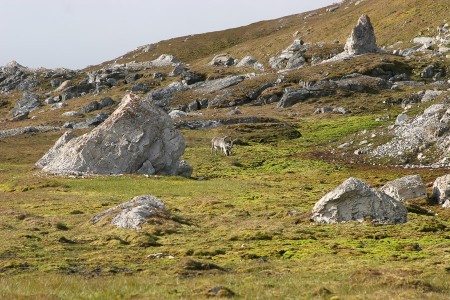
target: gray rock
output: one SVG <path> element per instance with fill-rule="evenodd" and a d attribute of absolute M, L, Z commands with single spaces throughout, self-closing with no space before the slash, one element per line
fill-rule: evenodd
<path fill-rule="evenodd" d="M 372 222 L 389 223 L 394 224 L 407 222 L 407 210 L 402 203 L 390 197 L 384 193 L 376 190 L 360 180 L 355 178 L 349 178 L 338 187 L 321 198 L 314 206 L 311 217 L 313 221 L 320 223 L 336 223 L 354 221 L 362 222 L 369 217 Z"/>
<path fill-rule="evenodd" d="M 304 65 L 306 61 L 304 57 L 302 56 L 303 54 L 299 52 L 298 52 L 288 59 L 288 60 L 285 68 L 289 70 L 292 69 L 296 69 Z"/>
<path fill-rule="evenodd" d="M 304 89 L 298 89 L 294 90 L 290 90 L 286 91 L 285 92 L 282 97 L 278 103 L 276 107 L 279 108 L 286 108 L 294 105 L 300 102 L 302 102 L 310 97 L 310 93 L 308 90 Z"/>
<path fill-rule="evenodd" d="M 185 71 L 182 73 L 182 77 L 183 83 L 184 83 L 188 85 L 192 85 L 199 82 L 205 81 L 206 77 L 206 74 L 189 71 Z"/>
<path fill-rule="evenodd" d="M 449 174 L 436 178 L 435 182 L 433 183 L 431 199 L 433 199 L 436 203 L 441 205 L 447 202 L 449 202 L 450 196 L 450 174 Z"/>
<path fill-rule="evenodd" d="M 369 92 L 382 90 L 386 89 L 390 89 L 392 85 L 389 81 L 381 78 L 362 75 L 349 78 L 345 78 L 335 81 L 339 89 L 341 89 L 356 92 Z"/>
<path fill-rule="evenodd" d="M 352 146 L 354 142 L 352 141 L 348 142 L 342 144 L 337 147 L 339 149 L 347 148 L 348 147 Z"/>
<path fill-rule="evenodd" d="M 178 176 L 186 177 L 187 178 L 191 177 L 191 176 L 193 172 L 193 167 L 188 164 L 185 160 L 180 160 L 178 166 L 178 168 L 176 174 Z"/>
<path fill-rule="evenodd" d="M 117 174 L 130 173 L 175 175 L 177 171 L 180 156 L 183 154 L 185 146 L 181 133 L 176 131 L 170 118 L 166 113 L 151 102 L 140 98 L 135 95 L 126 95 L 117 109 L 107 120 L 90 132 L 79 137 L 71 140 L 51 154 L 54 158 L 42 167 L 43 171 L 58 175 L 87 173 L 102 174 Z"/>
<path fill-rule="evenodd" d="M 278 55 L 270 58 L 269 61 L 270 66 L 274 69 L 295 69 L 300 67 L 304 65 L 305 61 L 303 54 L 308 48 L 302 40 L 297 39 L 290 45 L 285 49 Z"/>
<path fill-rule="evenodd" d="M 387 132 L 394 137 L 385 144 L 379 146 L 372 151 L 372 155 L 376 157 L 391 157 L 401 160 L 402 156 L 411 153 L 417 153 L 421 152 L 420 148 L 424 145 L 434 146 L 432 157 L 438 162 L 440 154 L 442 159 L 447 157 L 450 145 L 449 139 L 450 137 L 449 127 L 450 115 L 450 110 L 446 110 L 446 105 L 440 104 L 434 104 L 425 110 L 422 114 L 410 119 L 406 122 L 395 122 L 398 124 L 390 129 L 394 132 Z"/>
<path fill-rule="evenodd" d="M 337 107 L 333 108 L 332 112 L 336 114 L 348 114 L 349 112 L 348 110 L 343 107 Z"/>
<path fill-rule="evenodd" d="M 172 110 L 169 114 L 169 116 L 173 119 L 184 117 L 188 116 L 187 115 L 187 113 L 183 111 L 179 110 Z"/>
<path fill-rule="evenodd" d="M 427 198 L 426 187 L 421 178 L 420 175 L 410 175 L 387 182 L 380 190 L 385 193 L 391 197 L 399 201 L 405 201 L 418 198 Z"/>
<path fill-rule="evenodd" d="M 232 106 L 243 104 L 244 101 L 238 97 L 234 94 L 229 92 L 225 92 L 225 93 L 217 95 L 212 99 L 208 101 L 208 108 L 215 108 L 230 107 L 234 107 Z"/>
<path fill-rule="evenodd" d="M 443 91 L 427 90 L 423 94 L 421 98 L 421 102 L 426 102 L 431 101 L 435 99 L 439 96 L 446 92 Z"/>
<path fill-rule="evenodd" d="M 106 85 L 110 87 L 117 86 L 118 84 L 117 80 L 113 78 L 107 78 L 105 82 Z"/>
<path fill-rule="evenodd" d="M 83 114 L 89 113 L 91 112 L 99 109 L 99 103 L 97 101 L 93 101 L 84 106 L 80 109 L 80 113 Z"/>
<path fill-rule="evenodd" d="M 399 114 L 396 119 L 395 124 L 396 125 L 398 126 L 403 124 L 404 123 L 409 119 L 408 115 L 404 114 Z"/>
<path fill-rule="evenodd" d="M 213 66 L 230 66 L 234 65 L 234 59 L 230 56 L 227 54 L 218 54 L 220 55 L 216 55 L 208 64 L 208 65 Z"/>
<path fill-rule="evenodd" d="M 67 106 L 68 106 L 68 104 L 64 102 L 58 102 L 60 103 L 56 103 L 52 104 L 51 109 L 54 110 L 63 108 Z"/>
<path fill-rule="evenodd" d="M 180 75 L 184 72 L 187 71 L 187 68 L 183 67 L 181 64 L 177 64 L 179 65 L 176 65 L 174 69 L 167 75 L 170 77 L 174 77 Z"/>
<path fill-rule="evenodd" d="M 143 74 L 136 73 L 134 74 L 128 75 L 125 79 L 127 83 L 135 82 L 137 80 L 143 77 Z"/>
<path fill-rule="evenodd" d="M 27 78 L 21 81 L 20 82 L 17 86 L 16 89 L 19 91 L 26 91 L 36 87 L 39 85 L 39 81 L 37 78 L 33 77 L 27 77 Z"/>
<path fill-rule="evenodd" d="M 196 100 L 188 104 L 187 111 L 196 111 L 202 109 L 207 108 L 208 104 L 208 99 L 204 98 L 206 99 L 202 99 Z"/>
<path fill-rule="evenodd" d="M 149 92 L 151 88 L 146 84 L 141 82 L 134 84 L 131 89 L 132 92 L 135 93 L 145 93 Z"/>
<path fill-rule="evenodd" d="M 188 87 L 179 82 L 175 82 L 170 84 L 166 87 L 154 90 L 148 93 L 145 97 L 148 100 L 153 102 L 157 105 L 161 107 L 168 107 L 171 103 L 173 99 L 173 95 L 177 92 L 185 90 L 189 89 L 188 88 Z"/>
<path fill-rule="evenodd" d="M 332 112 L 333 110 L 333 108 L 331 107 L 325 106 L 327 107 L 317 108 L 314 112 L 314 114 L 323 114 L 328 112 Z"/>
<path fill-rule="evenodd" d="M 80 97 L 94 90 L 95 89 L 95 85 L 90 83 L 80 83 L 80 84 L 68 87 L 62 91 L 61 96 L 63 101 L 69 100 L 75 98 Z"/>
<path fill-rule="evenodd" d="M 25 112 L 20 114 L 19 114 L 15 116 L 10 120 L 14 121 L 20 121 L 24 120 L 29 119 L 29 112 Z"/>
<path fill-rule="evenodd" d="M 67 80 L 63 82 L 53 91 L 56 93 L 62 92 L 64 90 L 72 85 L 72 81 L 71 80 Z"/>
<path fill-rule="evenodd" d="M 106 98 L 102 98 L 99 102 L 98 100 L 98 109 L 102 109 L 106 107 L 114 105 L 115 103 L 113 99 L 109 97 L 104 97 Z"/>
<path fill-rule="evenodd" d="M 59 79 L 52 79 L 50 82 L 50 83 L 53 88 L 57 88 L 58 87 L 61 85 L 61 80 Z"/>
<path fill-rule="evenodd" d="M 351 34 L 348 38 L 344 48 L 344 51 L 350 55 L 359 55 L 367 53 L 375 53 L 379 52 L 378 46 L 377 46 L 375 33 L 369 17 L 366 15 L 362 15 L 359 19 L 357 24 L 354 28 Z"/>
<path fill-rule="evenodd" d="M 251 90 L 248 93 L 247 91 L 246 97 L 250 100 L 254 100 L 258 99 L 258 98 L 264 91 L 265 90 L 273 86 L 273 83 L 269 83 L 271 82 L 264 84 L 261 86 L 255 89 Z"/>
<path fill-rule="evenodd" d="M 156 59 L 151 62 L 152 66 L 159 67 L 171 66 L 175 66 L 180 63 L 180 61 L 172 55 L 168 54 L 162 54 Z"/>
<path fill-rule="evenodd" d="M 35 110 L 41 106 L 41 103 L 39 99 L 39 95 L 29 92 L 25 91 L 23 94 L 22 98 L 18 101 L 14 107 L 11 112 L 14 117 L 21 114 L 28 113 L 34 110 Z"/>
<path fill-rule="evenodd" d="M 426 84 L 424 82 L 412 81 L 400 81 L 395 83 L 397 84 L 395 85 L 400 86 L 422 86 Z"/>
<path fill-rule="evenodd" d="M 62 115 L 62 116 L 67 117 L 81 116 L 82 114 L 80 112 L 76 111 L 66 111 L 68 112 L 64 112 Z"/>
<path fill-rule="evenodd" d="M 258 62 L 254 57 L 250 56 L 246 56 L 236 64 L 236 67 L 252 67 Z"/>
<path fill-rule="evenodd" d="M 430 45 L 434 43 L 434 38 L 432 37 L 417 37 L 413 39 L 412 42 L 416 44 L 426 45 Z"/>
<path fill-rule="evenodd" d="M 433 78 L 434 74 L 435 76 L 434 69 L 434 65 L 429 65 L 423 69 L 420 75 L 423 78 Z"/>
<path fill-rule="evenodd" d="M 198 93 L 207 94 L 216 92 L 227 88 L 231 86 L 233 86 L 241 82 L 245 79 L 245 76 L 239 75 L 237 76 L 229 76 L 224 78 L 206 81 L 198 84 L 198 86 L 193 90 Z"/>
<path fill-rule="evenodd" d="M 332 13 L 336 11 L 336 10 L 340 8 L 340 6 L 332 6 L 334 7 L 330 7 L 326 9 L 326 11 Z"/>
<path fill-rule="evenodd" d="M 251 56 L 246 56 L 240 61 L 236 64 L 236 67 L 250 67 L 256 70 L 263 71 L 264 71 L 264 65 Z"/>
<path fill-rule="evenodd" d="M 164 202 L 160 199 L 150 195 L 142 195 L 133 198 L 131 201 L 123 203 L 115 207 L 113 207 L 102 212 L 97 215 L 92 219 L 92 223 L 95 224 L 103 220 L 107 220 L 111 219 L 111 224 L 119 228 L 124 228 L 128 229 L 141 230 L 141 226 L 147 222 L 150 218 L 159 217 L 164 218 L 169 217 Z"/>
<path fill-rule="evenodd" d="M 62 127 L 48 126 L 26 126 L 28 127 L 14 128 L 15 129 L 0 130 L 0 139 L 3 138 L 15 136 L 30 133 L 35 133 L 53 131 L 62 129 L 60 128 Z"/>
<path fill-rule="evenodd" d="M 62 99 L 62 97 L 60 96 L 54 96 L 47 98 L 45 101 L 46 104 L 52 104 L 60 102 Z"/>
<path fill-rule="evenodd" d="M 229 115 L 229 116 L 242 114 L 240 110 L 236 108 L 234 108 L 232 109 L 225 114 L 228 115 Z"/>

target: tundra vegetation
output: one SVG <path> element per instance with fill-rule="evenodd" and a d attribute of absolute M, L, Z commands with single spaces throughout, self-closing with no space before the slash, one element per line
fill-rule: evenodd
<path fill-rule="evenodd" d="M 387 129 L 404 110 L 399 103 L 423 90 L 424 86 L 403 86 L 398 89 L 368 89 L 361 92 L 339 90 L 334 94 L 311 98 L 287 108 L 275 109 L 277 103 L 250 103 L 238 107 L 243 115 L 258 118 L 258 122 L 231 123 L 205 129 L 192 129 L 179 125 L 186 144 L 183 158 L 194 168 L 191 177 L 126 174 L 119 176 L 54 176 L 42 173 L 33 166 L 61 135 L 62 131 L 33 132 L 0 138 L 0 299 L 204 299 L 214 297 L 245 299 L 447 299 L 450 292 L 450 211 L 424 197 L 407 201 L 408 221 L 394 225 L 375 223 L 368 219 L 361 223 L 318 224 L 310 221 L 312 207 L 321 197 L 350 177 L 359 178 L 376 188 L 405 175 L 420 175 L 426 184 L 429 197 L 434 179 L 449 173 L 448 168 L 405 167 L 394 159 L 355 155 L 353 151 L 373 133 L 373 146 L 384 144 L 391 138 Z M 336 39 L 344 41 L 360 14 L 369 12 L 381 45 L 394 44 L 393 36 L 405 42 L 405 48 L 418 31 L 439 24 L 448 10 L 448 1 L 408 1 L 366 0 L 357 5 L 352 0 L 330 13 L 325 9 L 226 31 L 165 41 L 149 51 L 136 50 L 122 57 L 119 62 L 146 61 L 171 52 L 204 79 L 215 79 L 255 70 L 207 65 L 216 52 L 227 52 L 239 58 L 250 54 L 267 65 L 264 52 L 276 55 L 280 44 L 290 45 L 294 31 L 309 41 L 326 41 L 323 46 L 315 45 L 304 54 L 308 63 L 314 55 L 326 58 L 343 50 L 343 46 L 331 43 Z M 420 78 L 420 72 L 431 63 L 441 69 L 447 69 L 449 57 L 432 57 L 418 53 L 414 59 L 388 54 L 367 54 L 348 60 L 319 65 L 310 65 L 286 73 L 282 82 L 265 90 L 261 96 L 282 95 L 286 88 L 297 87 L 299 82 L 318 81 L 324 77 L 337 78 L 354 73 L 372 75 L 380 70 L 407 75 L 430 86 L 434 80 Z M 158 78 L 154 73 L 168 74 L 174 67 L 159 67 L 138 71 L 142 76 L 132 82 L 127 79 L 99 94 L 90 93 L 68 100 L 69 106 L 58 110 L 39 108 L 31 112 L 29 119 L 0 122 L 1 130 L 29 126 L 60 126 L 68 120 L 61 112 L 78 110 L 106 96 L 118 103 L 127 90 L 139 83 L 153 91 L 181 79 L 177 77 Z M 167 217 L 153 218 L 139 230 L 117 228 L 106 222 L 92 223 L 93 217 L 105 210 L 130 200 L 139 195 L 151 195 L 164 201 Z M 249 91 L 280 78 L 276 72 L 269 71 L 228 88 L 234 96 L 229 101 L 240 99 Z M 187 116 L 188 123 L 225 118 L 231 106 L 201 109 L 201 114 Z M 237 137 L 230 156 L 211 154 L 211 138 L 225 136 Z M 14 90 L 0 95 L 0 118 L 11 118 L 9 113 L 23 93 Z M 174 92 L 172 106 L 186 105 L 199 98 L 194 90 Z M 411 117 L 421 113 L 429 106 L 446 100 L 443 95 L 430 101 L 416 103 L 405 113 Z M 315 109 L 326 106 L 345 107 L 352 113 L 314 113 Z M 72 81 L 84 80 L 87 71 L 94 71 L 106 66 L 106 62 L 74 74 Z M 53 90 L 46 80 L 37 89 Z M 78 137 L 91 129 L 81 128 L 74 130 Z M 329 28 L 338 28 L 341 21 L 344 32 L 337 33 Z M 111 106 L 101 110 L 110 114 L 116 107 Z M 411 162 L 418 153 L 409 153 Z M 339 147 L 351 141 L 349 148 Z M 400 26 L 404 21 L 412 27 Z"/>

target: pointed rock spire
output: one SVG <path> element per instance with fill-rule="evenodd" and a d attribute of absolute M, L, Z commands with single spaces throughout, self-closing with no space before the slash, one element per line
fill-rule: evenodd
<path fill-rule="evenodd" d="M 377 46 L 375 33 L 369 17 L 366 15 L 362 15 L 359 19 L 357 24 L 354 28 L 351 34 L 348 38 L 344 50 L 350 55 L 358 55 L 366 53 L 375 53 L 379 51 Z"/>

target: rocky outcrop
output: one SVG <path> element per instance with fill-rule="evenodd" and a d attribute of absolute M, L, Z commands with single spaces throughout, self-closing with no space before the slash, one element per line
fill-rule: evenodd
<path fill-rule="evenodd" d="M 410 119 L 406 115 L 400 119 L 396 121 L 395 126 L 389 128 L 389 132 L 393 137 L 390 141 L 377 147 L 371 151 L 371 155 L 377 157 L 388 157 L 395 158 L 396 161 L 404 164 L 417 159 L 421 165 L 441 166 L 445 166 L 449 164 L 448 156 L 450 144 L 450 123 L 450 109 L 446 109 L 446 105 L 442 104 L 434 104 L 427 108 L 422 114 Z"/>
<path fill-rule="evenodd" d="M 39 99 L 40 98 L 37 94 L 29 92 L 25 91 L 27 92 L 24 92 L 22 98 L 19 100 L 11 111 L 11 112 L 14 117 L 22 114 L 31 112 L 31 111 L 35 110 L 41 106 L 41 103 Z"/>
<path fill-rule="evenodd" d="M 0 130 L 0 139 L 3 138 L 11 137 L 24 134 L 31 133 L 36 133 L 52 131 L 60 130 L 61 128 L 62 127 L 48 126 L 27 126 L 25 127 L 16 128 L 12 129 Z"/>
<path fill-rule="evenodd" d="M 303 56 L 307 49 L 302 40 L 297 39 L 289 46 L 285 49 L 278 55 L 270 58 L 269 61 L 270 66 L 274 69 L 297 69 L 305 64 L 306 60 Z"/>
<path fill-rule="evenodd" d="M 214 57 L 208 64 L 208 65 L 213 66 L 231 66 L 235 64 L 235 60 L 230 56 L 229 55 L 224 53 L 225 54 L 219 54 Z"/>
<path fill-rule="evenodd" d="M 239 75 L 237 76 L 230 76 L 223 78 L 212 80 L 207 81 L 200 83 L 198 83 L 196 87 L 194 89 L 197 93 L 206 94 L 213 93 L 227 88 L 237 84 L 241 82 L 245 79 L 245 76 Z"/>
<path fill-rule="evenodd" d="M 251 56 L 246 56 L 236 64 L 236 67 L 250 67 L 256 70 L 263 71 L 264 71 L 264 66 L 255 58 Z"/>
<path fill-rule="evenodd" d="M 443 176 L 436 178 L 435 182 L 433 183 L 431 199 L 432 199 L 438 204 L 443 205 L 444 208 L 450 208 L 450 174 L 448 174 Z"/>
<path fill-rule="evenodd" d="M 287 90 L 286 90 L 276 107 L 279 108 L 285 108 L 290 107 L 298 103 L 302 102 L 311 97 L 310 91 L 306 89 L 289 89 Z"/>
<path fill-rule="evenodd" d="M 179 82 L 173 82 L 167 86 L 159 89 L 154 90 L 148 93 L 145 97 L 148 101 L 151 101 L 160 107 L 166 108 L 170 105 L 173 100 L 173 97 L 175 93 L 185 90 L 189 89 L 189 87 Z"/>
<path fill-rule="evenodd" d="M 344 49 L 344 51 L 350 55 L 359 55 L 367 53 L 377 53 L 379 50 L 376 42 L 376 38 L 374 30 L 369 17 L 366 15 L 362 15 L 359 19 L 356 26 L 355 26 L 347 40 Z"/>
<path fill-rule="evenodd" d="M 437 27 L 436 34 L 433 36 L 420 36 L 413 39 L 412 38 L 412 42 L 419 45 L 404 49 L 399 49 L 395 51 L 395 53 L 404 56 L 409 56 L 413 55 L 417 52 L 424 52 L 438 57 L 449 53 L 450 49 L 448 46 L 450 43 L 450 24 L 446 23 Z"/>
<path fill-rule="evenodd" d="M 38 161 L 37 166 L 42 168 L 44 172 L 60 175 L 69 174 L 116 174 L 131 173 L 177 175 L 179 160 L 184 151 L 185 146 L 182 134 L 175 129 L 169 116 L 162 110 L 149 101 L 146 101 L 132 94 L 125 96 L 117 110 L 103 123 L 90 132 L 79 137 L 70 139 L 67 143 L 49 151 L 44 157 L 51 157 L 52 159 Z"/>
<path fill-rule="evenodd" d="M 23 83 L 27 81 L 32 72 L 27 68 L 19 64 L 15 61 L 11 61 L 3 67 L 0 68 L 0 91 L 5 92 L 10 92 L 16 88 L 23 91 L 27 89 Z M 19 89 L 19 85 L 22 85 L 20 89 Z"/>
<path fill-rule="evenodd" d="M 168 54 L 162 54 L 156 59 L 152 61 L 151 60 L 151 65 L 156 67 L 175 66 L 178 64 L 180 64 L 180 61 L 172 55 Z"/>
<path fill-rule="evenodd" d="M 394 199 L 382 192 L 376 190 L 360 180 L 355 178 L 349 178 L 334 190 L 330 192 L 320 199 L 314 206 L 311 217 L 313 221 L 320 223 L 336 223 L 352 221 L 362 222 L 365 220 L 371 220 L 372 222 L 389 223 L 395 224 L 399 223 L 403 223 L 407 221 L 407 210 L 402 203 Z"/>
<path fill-rule="evenodd" d="M 405 201 L 418 198 L 427 198 L 426 187 L 420 175 L 410 175 L 387 182 L 380 190 L 395 199 L 399 201 Z"/>
<path fill-rule="evenodd" d="M 170 77 L 174 77 L 178 76 L 187 71 L 189 70 L 181 64 L 179 64 L 174 67 L 174 69 L 167 75 Z"/>
<path fill-rule="evenodd" d="M 381 52 L 377 45 L 375 33 L 369 17 L 366 15 L 362 15 L 359 19 L 356 25 L 348 38 L 344 47 L 344 51 L 338 54 L 330 59 L 323 61 L 323 63 L 342 60 L 351 58 L 356 55 L 360 55 L 368 53 L 376 53 Z"/>
<path fill-rule="evenodd" d="M 164 202 L 160 199 L 150 195 L 143 195 L 135 197 L 129 201 L 108 209 L 98 214 L 92 219 L 92 223 L 95 224 L 109 223 L 118 228 L 124 228 L 128 229 L 141 230 L 143 225 L 153 218 L 167 218 L 169 215 L 166 209 Z"/>
<path fill-rule="evenodd" d="M 70 86 L 64 89 L 61 93 L 62 100 L 64 101 L 83 96 L 95 90 L 96 86 L 95 84 L 84 82 L 82 82 L 76 85 Z"/>
<path fill-rule="evenodd" d="M 104 97 L 106 98 L 103 98 L 99 101 L 93 101 L 82 107 L 79 111 L 82 114 L 90 113 L 90 112 L 103 109 L 103 108 L 114 105 L 115 103 L 112 98 L 108 97 Z"/>
<path fill-rule="evenodd" d="M 349 112 L 348 110 L 343 107 L 332 107 L 326 106 L 316 109 L 314 112 L 314 114 L 323 114 L 327 113 L 342 114 L 348 114 Z"/>
<path fill-rule="evenodd" d="M 319 83 L 318 85 L 314 85 L 306 88 L 292 89 L 294 88 L 286 88 L 281 98 L 277 104 L 275 108 L 285 108 L 290 107 L 296 104 L 304 101 L 310 98 L 318 98 L 332 95 L 336 93 L 337 86 L 335 84 L 334 88 L 322 88 Z"/>

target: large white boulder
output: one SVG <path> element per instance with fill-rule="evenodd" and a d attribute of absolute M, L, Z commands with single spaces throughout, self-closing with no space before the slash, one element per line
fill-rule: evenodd
<path fill-rule="evenodd" d="M 427 198 L 426 187 L 420 175 L 411 175 L 402 177 L 386 183 L 380 190 L 395 199 L 399 201 L 404 201 L 417 198 Z"/>
<path fill-rule="evenodd" d="M 361 180 L 351 177 L 345 181 L 335 189 L 324 196 L 316 203 L 312 211 L 312 220 L 319 223 L 336 223 L 352 221 L 363 222 L 366 218 L 370 218 L 373 222 L 388 223 L 403 223 L 407 221 L 407 210 L 402 203 L 394 199 L 382 192 L 375 190 Z"/>
<path fill-rule="evenodd" d="M 436 202 L 439 204 L 443 205 L 444 208 L 450 208 L 450 174 L 448 174 L 443 176 L 436 178 L 432 188 L 432 193 L 431 198 Z"/>
<path fill-rule="evenodd" d="M 36 163 L 37 167 L 41 168 L 46 172 L 59 175 L 72 174 L 116 174 L 133 173 L 148 174 L 177 175 L 180 158 L 186 147 L 181 133 L 175 129 L 171 119 L 165 112 L 151 101 L 142 99 L 135 95 L 129 94 L 123 98 L 119 107 L 107 120 L 90 132 L 76 138 L 66 133 L 43 158 Z"/>

